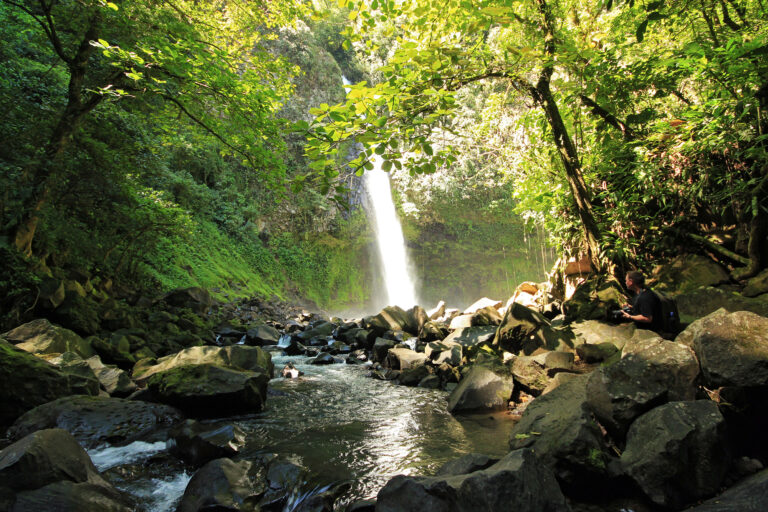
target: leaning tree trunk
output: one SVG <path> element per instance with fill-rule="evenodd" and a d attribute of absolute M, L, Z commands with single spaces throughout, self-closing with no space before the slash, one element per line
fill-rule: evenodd
<path fill-rule="evenodd" d="M 553 134 L 555 144 L 557 148 L 566 173 L 566 178 L 577 208 L 577 213 L 583 228 L 589 258 L 594 269 L 599 271 L 603 267 L 600 257 L 600 231 L 594 216 L 594 211 L 590 195 L 584 179 L 576 147 L 570 137 L 555 100 L 552 94 L 550 85 L 555 54 L 554 19 L 551 11 L 545 0 L 538 0 L 539 11 L 542 16 L 541 27 L 545 34 L 545 52 L 550 58 L 549 62 L 543 68 L 536 85 L 530 87 L 530 92 L 536 102 L 543 110 Z"/>
<path fill-rule="evenodd" d="M 22 220 L 16 227 L 13 238 L 15 247 L 29 258 L 32 254 L 32 245 L 39 225 L 41 211 L 50 199 L 51 189 L 56 177 L 56 168 L 64 151 L 84 117 L 102 101 L 103 95 L 92 92 L 84 102 L 83 95 L 89 60 L 95 48 L 90 43 L 98 37 L 99 17 L 93 16 L 76 52 L 72 58 L 65 55 L 54 32 L 47 31 L 59 56 L 66 62 L 69 73 L 69 80 L 67 96 L 67 104 L 45 148 L 41 159 L 26 170 L 26 174 L 32 189 L 32 196 L 25 206 Z"/>

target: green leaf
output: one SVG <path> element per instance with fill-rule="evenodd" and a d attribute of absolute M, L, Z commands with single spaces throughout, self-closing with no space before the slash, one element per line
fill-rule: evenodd
<path fill-rule="evenodd" d="M 641 24 L 637 27 L 636 34 L 637 42 L 640 43 L 644 40 L 644 36 L 648 23 L 648 19 L 647 19 L 640 23 Z"/>

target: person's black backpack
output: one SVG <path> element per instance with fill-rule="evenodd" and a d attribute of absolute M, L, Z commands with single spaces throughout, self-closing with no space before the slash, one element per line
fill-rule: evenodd
<path fill-rule="evenodd" d="M 681 324 L 677 305 L 675 300 L 663 293 L 653 290 L 660 300 L 661 304 L 662 318 L 661 335 L 666 338 L 673 339 L 681 331 Z"/>

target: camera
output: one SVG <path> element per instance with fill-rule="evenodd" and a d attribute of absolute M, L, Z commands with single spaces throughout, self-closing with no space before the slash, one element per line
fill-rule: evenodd
<path fill-rule="evenodd" d="M 619 322 L 624 321 L 623 312 L 630 314 L 632 309 L 631 306 L 627 306 L 620 309 L 614 310 L 609 311 L 609 320 L 615 322 Z"/>

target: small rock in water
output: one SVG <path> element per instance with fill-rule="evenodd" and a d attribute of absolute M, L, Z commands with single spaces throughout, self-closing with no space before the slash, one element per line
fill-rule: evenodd
<path fill-rule="evenodd" d="M 288 362 L 282 370 L 280 375 L 285 378 L 297 378 L 304 373 L 295 368 L 292 362 Z"/>

